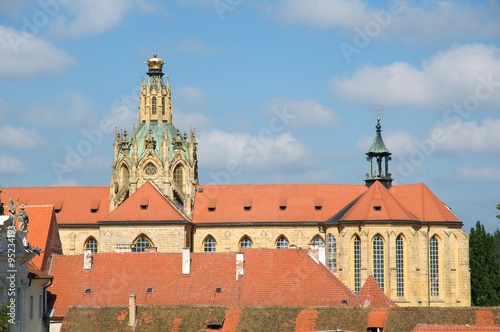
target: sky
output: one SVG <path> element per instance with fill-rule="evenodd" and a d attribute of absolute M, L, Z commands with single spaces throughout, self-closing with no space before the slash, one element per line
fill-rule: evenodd
<path fill-rule="evenodd" d="M 130 130 L 138 121 L 138 94 L 141 78 L 147 75 L 146 61 L 155 53 L 166 62 L 163 69 L 172 86 L 173 125 L 185 132 L 195 127 L 199 150 L 199 176 L 201 184 L 256 183 L 336 183 L 363 184 L 368 168 L 365 154 L 373 141 L 379 106 L 384 142 L 393 155 L 389 167 L 395 184 L 424 183 L 441 199 L 464 224 L 463 230 L 468 232 L 479 219 L 490 233 L 500 227 L 496 206 L 500 200 L 500 1 L 227 0 L 86 0 L 0 0 L 0 185 L 5 187 L 76 185 L 106 186 L 110 181 L 115 128 Z"/>

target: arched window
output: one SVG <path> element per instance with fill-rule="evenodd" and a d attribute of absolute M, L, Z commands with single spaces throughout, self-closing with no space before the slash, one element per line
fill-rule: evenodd
<path fill-rule="evenodd" d="M 162 97 L 162 115 L 165 115 L 165 97 Z"/>
<path fill-rule="evenodd" d="M 173 175 L 173 180 L 179 191 L 180 189 L 183 193 L 183 169 L 181 165 L 179 165 L 175 167 Z"/>
<path fill-rule="evenodd" d="M 438 241 L 437 237 L 433 236 L 430 240 L 429 246 L 430 268 L 430 280 L 431 284 L 430 286 L 431 292 L 431 296 L 439 296 L 439 260 Z"/>
<path fill-rule="evenodd" d="M 157 101 L 156 97 L 152 97 L 152 115 L 156 115 L 157 111 Z"/>
<path fill-rule="evenodd" d="M 135 252 L 144 252 L 146 248 L 152 247 L 152 244 L 150 240 L 145 236 L 141 236 L 135 241 L 132 247 L 132 251 Z"/>
<path fill-rule="evenodd" d="M 248 236 L 244 236 L 240 242 L 240 247 L 243 248 L 252 248 L 253 243 L 252 242 Z"/>
<path fill-rule="evenodd" d="M 354 286 L 355 294 L 358 294 L 360 290 L 361 286 L 361 242 L 359 236 L 356 235 L 353 242 L 353 247 L 354 269 Z"/>
<path fill-rule="evenodd" d="M 384 290 L 384 252 L 384 243 L 382 238 L 380 235 L 376 235 L 373 240 L 373 271 L 374 277 L 377 282 L 382 290 Z"/>
<path fill-rule="evenodd" d="M 312 245 L 323 246 L 324 246 L 324 242 L 322 238 L 320 238 L 322 237 L 318 235 L 316 236 L 315 236 L 311 243 Z"/>
<path fill-rule="evenodd" d="M 336 239 L 332 234 L 328 234 L 327 237 L 326 257 L 327 267 L 331 272 L 335 272 L 337 271 L 336 252 Z"/>
<path fill-rule="evenodd" d="M 396 239 L 396 280 L 397 296 L 400 297 L 404 297 L 404 246 L 403 239 L 401 235 L 399 235 Z"/>
<path fill-rule="evenodd" d="M 93 252 L 91 253 L 97 253 L 98 251 L 98 245 L 97 240 L 93 237 L 92 236 L 88 238 L 85 243 L 85 249 L 89 249 Z"/>
<path fill-rule="evenodd" d="M 276 248 L 279 249 L 285 249 L 289 247 L 288 241 L 284 236 L 280 236 L 277 241 L 276 244 Z"/>
<path fill-rule="evenodd" d="M 209 235 L 205 240 L 204 243 L 204 252 L 216 252 L 216 243 L 213 237 Z"/>
<path fill-rule="evenodd" d="M 124 163 L 121 167 L 120 172 L 121 173 L 122 185 L 124 185 L 128 183 L 129 179 L 129 171 L 126 165 Z"/>

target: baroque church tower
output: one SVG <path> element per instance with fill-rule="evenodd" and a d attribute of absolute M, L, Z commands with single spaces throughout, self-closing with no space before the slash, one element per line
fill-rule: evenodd
<path fill-rule="evenodd" d="M 168 78 L 164 82 L 162 68 L 165 62 L 155 54 L 147 62 L 148 68 L 147 81 L 142 80 L 140 90 L 139 123 L 130 134 L 125 130 L 116 133 L 114 145 L 114 155 L 110 188 L 110 211 L 112 211 L 146 182 L 151 180 L 165 196 L 174 202 L 190 217 L 192 213 L 195 193 L 195 187 L 198 183 L 197 164 L 197 145 L 194 131 L 190 129 L 189 138 L 186 132 L 182 135 L 172 122 L 171 90 Z"/>

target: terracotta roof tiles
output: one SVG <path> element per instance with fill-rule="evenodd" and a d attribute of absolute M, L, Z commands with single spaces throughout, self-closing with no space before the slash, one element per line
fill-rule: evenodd
<path fill-rule="evenodd" d="M 9 198 L 12 198 L 16 204 L 35 205 L 54 205 L 58 224 L 94 224 L 99 220 L 105 217 L 109 212 L 109 187 L 105 186 L 101 187 L 68 186 L 66 187 L 12 187 L 2 188 L 2 200 L 6 205 Z M 99 202 L 99 207 L 97 211 L 93 212 L 90 207 L 96 203 L 94 202 Z"/>
<path fill-rule="evenodd" d="M 54 283 L 48 290 L 56 296 L 54 316 L 64 316 L 68 306 L 75 305 L 105 306 L 114 305 L 127 305 L 129 293 L 136 294 L 137 305 L 203 305 L 252 306 L 340 306 L 342 300 L 351 300 L 354 296 L 347 287 L 322 265 L 317 263 L 303 251 L 298 249 L 249 249 L 244 251 L 244 276 L 236 280 L 236 253 L 191 253 L 191 271 L 189 275 L 181 275 L 182 254 L 178 253 L 99 253 L 94 255 L 92 270 L 83 271 L 83 255 L 54 257 L 50 272 L 54 277 Z M 152 292 L 146 292 L 147 288 L 152 288 Z"/>
<path fill-rule="evenodd" d="M 57 224 L 55 218 L 53 205 L 26 205 L 25 210 L 29 217 L 29 223 L 27 237 L 28 242 L 31 246 L 42 249 L 41 255 L 37 255 L 32 259 L 32 263 L 39 269 L 44 270 L 47 268 L 47 262 L 52 254 L 62 254 L 61 244 L 59 236 Z"/>
<path fill-rule="evenodd" d="M 365 283 L 354 300 L 352 300 L 350 304 L 351 306 L 368 307 L 376 308 L 387 307 L 395 307 L 397 306 L 382 290 L 374 277 L 371 275 L 366 279 Z"/>
<path fill-rule="evenodd" d="M 419 324 L 411 331 L 414 332 L 457 332 L 480 331 L 500 331 L 500 325 L 445 325 Z"/>
<path fill-rule="evenodd" d="M 101 220 L 101 222 L 130 222 L 153 221 L 170 221 L 185 222 L 187 218 L 182 215 L 177 208 L 174 207 L 174 203 L 169 200 L 150 182 L 147 182 L 143 185 L 113 211 L 111 213 Z"/>
<path fill-rule="evenodd" d="M 366 190 L 364 185 L 307 184 L 306 184 L 247 184 L 243 185 L 198 185 L 193 217 L 193 223 L 212 223 L 219 222 L 226 223 L 257 222 L 321 222 L 325 221 Z"/>

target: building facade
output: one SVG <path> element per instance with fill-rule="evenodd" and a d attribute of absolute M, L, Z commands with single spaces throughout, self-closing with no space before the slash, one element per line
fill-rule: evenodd
<path fill-rule="evenodd" d="M 390 170 L 391 153 L 382 140 L 380 118 L 377 119 L 374 142 L 367 152 L 368 170 L 363 183 L 353 184 L 276 184 L 212 185 L 198 184 L 197 145 L 194 131 L 183 135 L 173 125 L 170 83 L 163 80 L 163 60 L 155 56 L 147 61 L 149 78 L 141 83 L 138 123 L 129 133 L 121 131 L 116 134 L 110 185 L 105 187 L 6 188 L 10 197 L 33 204 L 54 204 L 64 255 L 80 255 L 88 248 L 94 253 L 159 251 L 179 254 L 185 247 L 194 253 L 237 252 L 242 248 L 266 249 L 307 248 L 311 245 L 325 248 L 324 265 L 356 294 L 368 278 L 373 276 L 386 295 L 399 306 L 470 306 L 470 280 L 468 255 L 468 235 L 461 230 L 463 224 L 439 198 L 424 184 L 394 185 Z"/>

